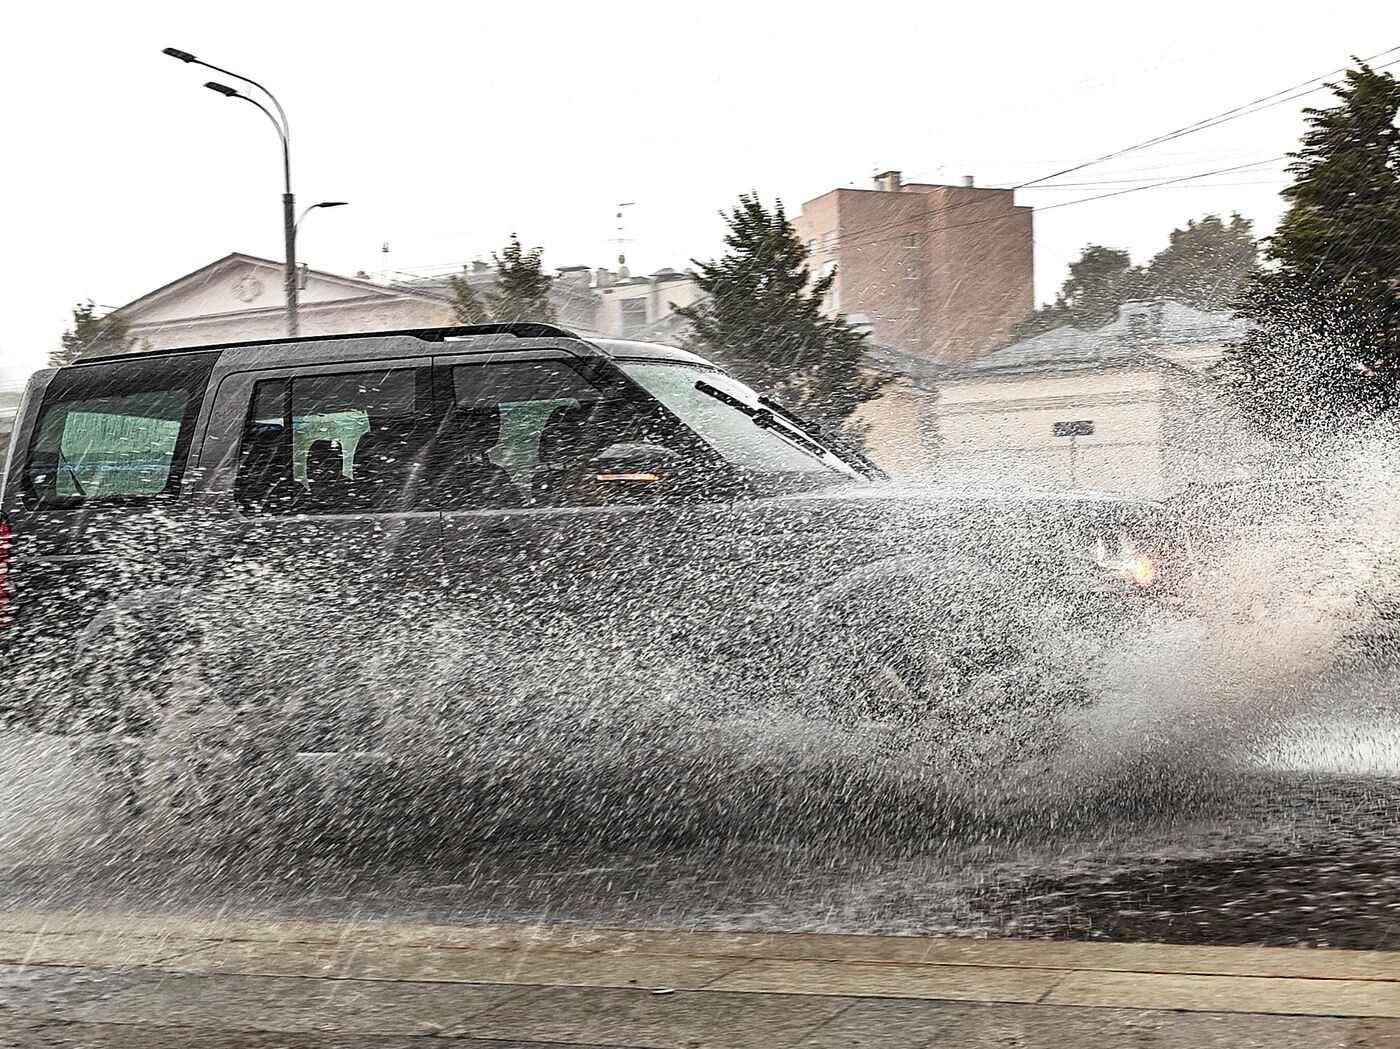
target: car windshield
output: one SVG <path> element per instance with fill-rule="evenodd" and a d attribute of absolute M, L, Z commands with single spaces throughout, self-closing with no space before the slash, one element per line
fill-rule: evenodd
<path fill-rule="evenodd" d="M 851 480 L 861 474 L 802 429 L 790 412 L 775 413 L 758 394 L 742 383 L 716 369 L 669 362 L 624 361 L 619 363 L 623 371 L 666 407 L 731 465 L 754 475 L 807 475 L 815 480 Z"/>

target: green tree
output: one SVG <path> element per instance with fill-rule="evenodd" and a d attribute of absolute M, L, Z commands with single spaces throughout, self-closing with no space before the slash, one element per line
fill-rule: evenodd
<path fill-rule="evenodd" d="M 449 301 L 457 323 L 465 325 L 485 323 L 490 319 L 487 309 L 466 278 L 453 275 L 449 281 Z"/>
<path fill-rule="evenodd" d="M 549 295 L 553 279 L 544 272 L 542 261 L 543 249 L 538 247 L 528 251 L 524 250 L 518 235 L 513 234 L 501 254 L 492 254 L 497 268 L 497 284 L 484 294 L 486 310 L 492 320 L 502 323 L 525 321 L 551 322 L 554 315 Z"/>
<path fill-rule="evenodd" d="M 1360 424 L 1395 406 L 1400 360 L 1400 134 L 1395 122 L 1400 108 L 1400 82 L 1361 63 L 1333 86 L 1337 105 L 1306 111 L 1307 129 L 1289 170 L 1295 180 L 1282 194 L 1291 205 L 1265 253 L 1272 265 L 1250 279 L 1239 312 L 1253 323 L 1252 332 L 1229 350 L 1218 372 L 1249 414 L 1274 432 L 1300 436 L 1312 429 L 1334 430 Z"/>
<path fill-rule="evenodd" d="M 689 344 L 761 389 L 773 392 L 789 405 L 859 438 L 861 432 L 850 418 L 856 409 L 879 395 L 889 380 L 863 366 L 867 338 L 840 318 L 823 314 L 822 301 L 834 284 L 834 271 L 814 281 L 807 264 L 807 253 L 779 202 L 770 211 L 755 194 L 742 194 L 732 212 L 720 212 L 727 225 L 726 253 L 711 262 L 692 260 L 698 271 L 697 283 L 707 297 L 676 312 L 690 322 Z"/>
<path fill-rule="evenodd" d="M 1233 213 L 1229 224 L 1212 214 L 1172 231 L 1168 246 L 1156 255 L 1146 267 L 1133 267 L 1127 251 L 1089 244 L 1073 264 L 1053 303 L 1038 309 L 1013 329 L 1011 342 L 1058 327 L 1096 328 L 1114 320 L 1122 303 L 1137 298 L 1160 298 L 1181 302 L 1201 309 L 1220 310 L 1235 306 L 1247 281 L 1258 270 L 1258 243 L 1253 234 L 1251 221 Z"/>
<path fill-rule="evenodd" d="M 60 346 L 49 354 L 49 366 L 60 367 L 73 362 L 81 357 L 123 353 L 133 349 L 134 340 L 129 334 L 129 326 L 124 320 L 110 315 L 97 317 L 95 304 L 89 300 L 75 306 L 72 311 L 73 326 L 62 334 Z"/>
<path fill-rule="evenodd" d="M 1087 329 L 1099 327 L 1113 320 L 1121 304 L 1139 294 L 1144 282 L 1143 270 L 1133 266 L 1127 251 L 1096 245 L 1087 245 L 1077 260 L 1070 264 L 1069 272 L 1053 304 L 1039 308 L 1014 328 L 1010 337 L 1012 342 L 1064 325 Z"/>
<path fill-rule="evenodd" d="M 1168 246 L 1150 260 L 1143 277 L 1141 293 L 1148 297 L 1168 299 L 1206 310 L 1230 309 L 1237 305 L 1246 283 L 1258 270 L 1258 245 L 1251 222 L 1234 212 L 1227 223 L 1214 213 L 1172 231 Z"/>

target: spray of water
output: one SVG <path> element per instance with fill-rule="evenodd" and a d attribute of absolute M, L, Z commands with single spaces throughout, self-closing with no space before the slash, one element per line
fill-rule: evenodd
<path fill-rule="evenodd" d="M 837 843 L 941 837 L 975 817 L 1053 827 L 1069 813 L 1178 803 L 1182 790 L 1276 745 L 1277 730 L 1311 700 L 1356 685 L 1342 659 L 1392 598 L 1398 478 L 1381 447 L 1362 444 L 1328 456 L 1327 484 L 1302 465 L 1290 472 L 1310 480 L 1244 488 L 1229 513 L 1194 516 L 1189 501 L 1150 518 L 1171 546 L 1171 602 L 1114 596 L 1091 552 L 1095 528 L 1139 527 L 1141 508 L 907 483 L 881 495 L 807 507 L 797 540 L 737 516 L 682 523 L 684 544 L 618 570 L 618 561 L 533 561 L 518 586 L 468 604 L 405 594 L 390 603 L 336 588 L 328 575 L 308 602 L 304 577 L 279 570 L 275 551 L 258 551 L 191 602 L 116 617 L 105 659 L 84 682 L 83 702 L 125 712 L 119 726 L 158 802 L 123 832 L 163 847 L 212 836 L 225 843 L 271 834 L 367 834 L 402 844 L 528 836 L 710 840 L 815 835 Z M 6 853 L 99 840 L 94 824 L 120 815 L 125 799 L 80 729 L 67 735 L 11 731 L 0 800 Z M 54 711 L 73 705 L 53 676 L 36 675 L 32 703 Z M 177 635 L 157 666 L 144 660 L 142 641 Z"/>

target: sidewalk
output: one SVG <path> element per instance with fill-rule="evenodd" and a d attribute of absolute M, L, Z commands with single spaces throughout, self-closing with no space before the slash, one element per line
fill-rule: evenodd
<path fill-rule="evenodd" d="M 1400 953 L 833 935 L 604 930 L 562 925 L 447 926 L 169 915 L 11 913 L 0 916 L 0 1047 L 315 1047 L 322 1049 L 424 1047 L 430 1037 L 468 1047 L 587 1045 L 704 1049 L 804 1047 L 1113 1047 L 1400 1047 Z"/>

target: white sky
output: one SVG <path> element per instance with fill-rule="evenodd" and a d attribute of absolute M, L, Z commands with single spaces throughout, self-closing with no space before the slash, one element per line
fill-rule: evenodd
<path fill-rule="evenodd" d="M 1393 3 L 1181 2 L 1168 6 L 1107 3 L 662 3 L 264 2 L 211 3 L 105 2 L 10 5 L 0 46 L 5 154 L 0 379 L 12 380 L 40 364 L 82 298 L 115 307 L 233 250 L 281 258 L 280 160 L 272 127 L 251 107 L 202 89 L 212 73 L 159 54 L 168 45 L 260 79 L 278 93 L 293 125 L 293 182 L 300 204 L 343 198 L 352 206 L 310 216 L 298 244 L 302 261 L 333 272 L 380 271 L 387 240 L 392 270 L 441 271 L 497 249 L 512 231 L 545 248 L 548 266 L 610 263 L 617 202 L 630 201 L 626 248 L 634 273 L 716 254 L 723 229 L 716 212 L 749 188 L 797 205 L 838 185 L 867 186 L 874 169 L 901 168 L 909 180 L 948 181 L 973 173 L 981 185 L 1017 183 L 1185 125 L 1400 44 L 1400 8 Z M 1036 217 L 1037 298 L 1050 298 L 1069 260 L 1089 241 L 1126 248 L 1140 261 L 1160 249 L 1172 227 L 1210 211 L 1239 210 L 1267 232 L 1279 217 L 1280 164 L 1045 213 Z M 1191 174 L 1278 156 L 1296 145 L 1302 104 L 1327 98 L 1321 93 L 1063 179 L 1069 183 Z M 1043 206 L 1116 187 L 1023 190 L 1017 202 Z"/>

